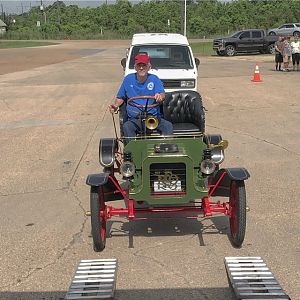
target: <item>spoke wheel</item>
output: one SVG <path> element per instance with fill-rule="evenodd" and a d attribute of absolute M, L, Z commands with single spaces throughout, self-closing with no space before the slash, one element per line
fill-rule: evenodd
<path fill-rule="evenodd" d="M 236 50 L 234 46 L 232 45 L 228 45 L 225 49 L 225 54 L 228 56 L 234 56 L 236 54 Z"/>
<path fill-rule="evenodd" d="M 230 236 L 231 241 L 234 246 L 240 248 L 244 240 L 246 228 L 246 195 L 245 186 L 243 181 L 234 181 L 234 179 L 231 183 L 230 190 L 229 207 L 231 212 L 230 217 L 230 231 L 231 235 Z"/>
<path fill-rule="evenodd" d="M 275 45 L 274 44 L 270 44 L 268 47 L 268 53 L 273 54 L 275 54 Z"/>
<path fill-rule="evenodd" d="M 105 207 L 103 188 L 102 186 L 98 187 L 91 187 L 90 196 L 91 221 L 91 225 L 93 241 L 93 247 L 95 252 L 99 252 L 104 250 L 106 241 L 106 221 L 104 217 Z"/>

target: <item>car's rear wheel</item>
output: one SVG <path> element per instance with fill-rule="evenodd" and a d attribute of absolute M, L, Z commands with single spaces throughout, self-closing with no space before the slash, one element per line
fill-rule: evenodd
<path fill-rule="evenodd" d="M 99 252 L 104 250 L 106 241 L 106 222 L 105 215 L 105 206 L 104 195 L 102 186 L 98 187 L 93 187 L 92 185 L 90 192 L 90 198 L 91 220 L 91 225 L 93 241 L 93 247 L 95 252 Z"/>
<path fill-rule="evenodd" d="M 236 52 L 235 46 L 231 45 L 227 45 L 229 46 L 226 46 L 225 50 L 225 54 L 228 56 L 233 56 L 237 53 Z"/>
<path fill-rule="evenodd" d="M 300 32 L 299 31 L 295 31 L 293 34 L 293 36 L 296 36 L 300 37 Z"/>
<path fill-rule="evenodd" d="M 233 180 L 231 183 L 230 190 L 229 206 L 230 210 L 230 233 L 231 233 L 230 237 L 232 244 L 236 247 L 241 247 L 244 240 L 246 228 L 246 193 L 245 188 L 244 181 L 237 181 Z"/>
<path fill-rule="evenodd" d="M 277 34 L 276 33 L 272 31 L 270 33 L 269 31 L 269 35 L 273 36 Z"/>
<path fill-rule="evenodd" d="M 270 44 L 268 47 L 268 53 L 273 54 L 275 54 L 275 45 L 274 44 Z"/>

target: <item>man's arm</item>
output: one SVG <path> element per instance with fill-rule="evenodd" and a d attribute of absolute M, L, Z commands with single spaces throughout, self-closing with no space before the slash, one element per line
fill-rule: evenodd
<path fill-rule="evenodd" d="M 115 101 L 115 103 L 114 104 L 110 104 L 109 107 L 111 113 L 112 113 L 116 112 L 119 108 L 124 102 L 124 100 L 120 98 L 116 98 Z"/>

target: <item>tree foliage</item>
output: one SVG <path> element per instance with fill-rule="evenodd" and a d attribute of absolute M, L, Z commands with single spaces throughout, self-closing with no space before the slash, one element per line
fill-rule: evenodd
<path fill-rule="evenodd" d="M 142 1 L 137 3 L 126 0 L 119 0 L 114 3 L 103 4 L 95 8 L 80 8 L 75 5 L 66 6 L 63 1 L 58 1 L 41 11 L 39 7 L 34 7 L 28 12 L 18 16 L 5 16 L 9 31 L 6 37 L 25 39 L 54 39 L 69 38 L 73 39 L 102 38 L 130 38 L 134 33 L 143 32 L 181 32 L 183 27 L 184 13 L 184 1 L 180 0 L 159 0 Z M 188 0 L 187 5 L 187 37 L 211 37 L 246 28 L 260 28 L 265 29 L 278 26 L 286 22 L 300 22 L 300 1 L 296 0 L 239 0 L 227 2 L 215 0 Z M 10 22 L 14 18 L 16 23 Z"/>

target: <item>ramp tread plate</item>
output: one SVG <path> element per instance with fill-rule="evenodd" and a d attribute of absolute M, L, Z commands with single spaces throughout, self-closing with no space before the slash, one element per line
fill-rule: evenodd
<path fill-rule="evenodd" d="M 283 299 L 290 300 L 289 296 L 285 293 L 280 285 L 261 257 L 225 257 L 224 261 L 229 280 L 232 287 L 237 298 L 241 300 L 251 299 L 264 300 L 276 300 Z"/>
<path fill-rule="evenodd" d="M 94 260 L 81 260 L 78 266 L 68 292 L 65 297 L 65 300 L 74 300 L 87 299 L 91 300 L 108 299 L 113 299 L 115 290 L 116 283 L 117 263 L 117 259 L 96 259 Z"/>

